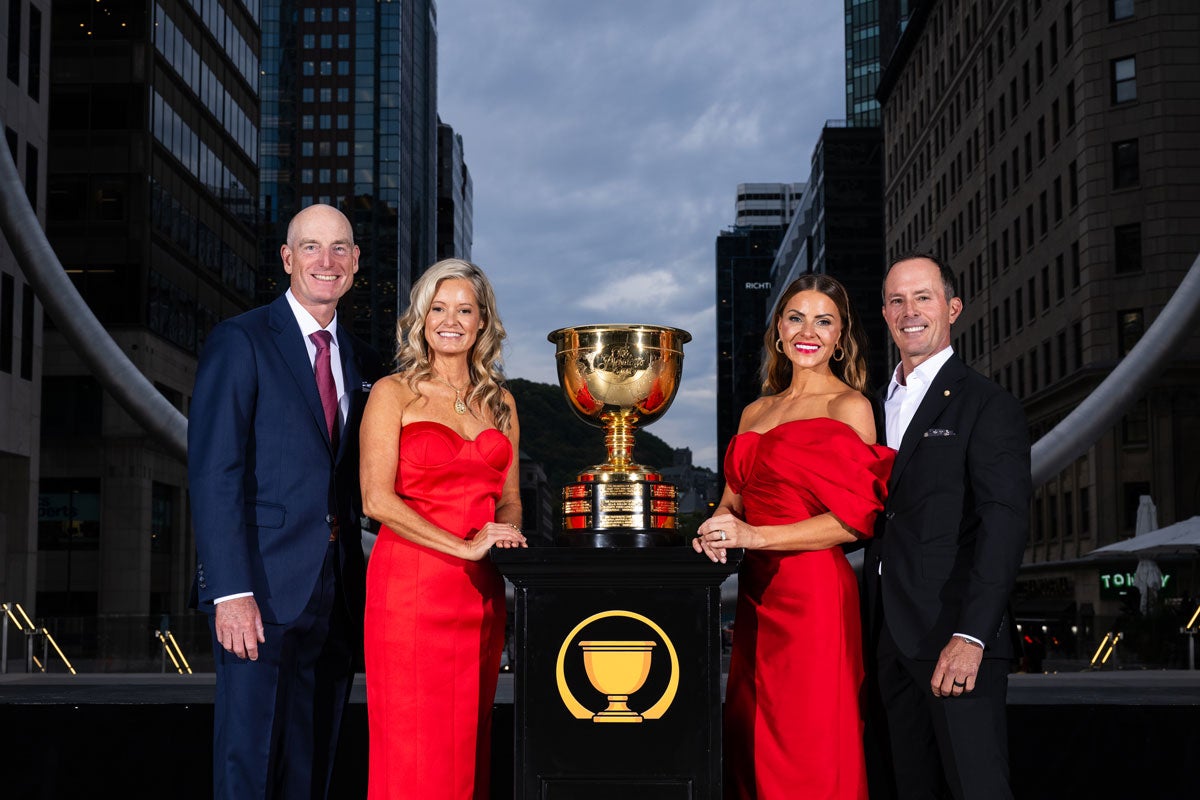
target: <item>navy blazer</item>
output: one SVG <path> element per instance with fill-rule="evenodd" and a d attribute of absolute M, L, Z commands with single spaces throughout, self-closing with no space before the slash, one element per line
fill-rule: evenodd
<path fill-rule="evenodd" d="M 936 659 L 954 633 L 968 634 L 985 643 L 987 657 L 1013 658 L 1015 637 L 1007 607 L 1028 536 L 1031 491 L 1030 447 L 1026 420 L 1020 403 L 1008 392 L 975 371 L 954 354 L 937 373 L 904 436 L 889 481 L 887 501 L 877 519 L 875 536 L 863 564 L 865 605 L 870 614 L 881 601 L 890 634 L 901 652 L 909 658 Z M 871 619 L 873 632 L 879 620 Z"/>
<path fill-rule="evenodd" d="M 330 445 L 322 405 L 301 331 L 285 295 L 271 303 L 217 324 L 206 341 L 196 377 L 188 429 L 188 473 L 198 559 L 193 590 L 193 606 L 213 614 L 215 598 L 252 590 L 264 621 L 285 624 L 295 620 L 309 600 L 325 557 L 333 524 L 338 524 L 344 594 L 352 620 L 360 620 L 366 578 L 360 530 L 361 502 L 358 483 L 358 429 L 370 386 L 380 375 L 379 359 L 371 349 L 339 324 L 337 336 L 349 409 L 336 454 Z"/>

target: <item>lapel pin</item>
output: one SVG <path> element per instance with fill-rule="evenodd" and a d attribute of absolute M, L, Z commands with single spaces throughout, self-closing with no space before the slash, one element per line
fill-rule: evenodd
<path fill-rule="evenodd" d="M 949 397 L 951 393 L 948 389 L 943 391 L 945 392 L 943 393 L 945 397 Z"/>

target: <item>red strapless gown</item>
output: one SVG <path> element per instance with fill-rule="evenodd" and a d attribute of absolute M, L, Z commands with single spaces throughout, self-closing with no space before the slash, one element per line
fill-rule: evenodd
<path fill-rule="evenodd" d="M 864 678 L 857 579 L 841 547 L 817 551 L 777 553 L 747 550 L 739 575 L 739 589 L 725 707 L 725 795 L 734 798 L 868 798 L 859 699 Z M 795 522 L 830 511 L 861 534 L 871 535 L 875 514 L 881 509 L 895 452 L 885 447 L 866 445 L 850 427 L 829 417 L 786 422 L 763 434 L 748 432 L 733 437 L 723 465 L 728 486 L 742 497 L 746 521 L 754 526 Z"/>
<path fill-rule="evenodd" d="M 503 580 L 489 559 L 473 562 L 445 555 L 413 543 L 383 526 L 368 562 L 364 640 L 369 730 L 369 798 L 458 799 L 488 797 L 491 715 L 505 633 L 505 596 Z M 466 539 L 494 517 L 494 511 L 513 456 L 510 440 L 496 429 L 485 430 L 474 440 L 465 440 L 447 426 L 432 422 L 413 422 L 402 427 L 395 491 L 412 509 L 437 526 Z"/>

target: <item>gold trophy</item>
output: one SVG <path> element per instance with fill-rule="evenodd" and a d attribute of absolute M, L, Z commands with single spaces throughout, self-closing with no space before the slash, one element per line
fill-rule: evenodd
<path fill-rule="evenodd" d="M 633 437 L 636 426 L 650 424 L 665 413 L 678 391 L 682 367 L 682 346 L 692 338 L 689 332 L 674 328 L 634 324 L 603 324 L 558 329 L 547 336 L 555 344 L 559 380 L 571 409 L 588 424 L 604 427 L 607 461 L 577 474 L 577 480 L 562 489 L 562 544 L 592 546 L 646 546 L 683 543 L 677 531 L 677 488 L 651 468 L 632 462 Z"/>
<path fill-rule="evenodd" d="M 622 722 L 639 723 L 643 721 L 642 715 L 628 708 L 628 698 L 643 686 L 649 673 L 652 659 L 652 651 L 656 644 L 652 641 L 580 641 L 579 645 L 584 653 L 584 662 L 586 673 L 593 686 L 607 697 L 608 707 L 592 716 L 594 722 Z"/>

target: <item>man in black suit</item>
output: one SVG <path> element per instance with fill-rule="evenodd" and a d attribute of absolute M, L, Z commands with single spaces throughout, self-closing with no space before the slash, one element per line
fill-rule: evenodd
<path fill-rule="evenodd" d="M 906 256 L 892 263 L 885 280 L 883 313 L 902 359 L 883 398 L 885 444 L 898 450 L 886 502 L 864 564 L 864 597 L 868 615 L 867 646 L 885 713 L 896 792 L 900 798 L 959 798 L 1012 798 L 1008 777 L 1006 713 L 1007 674 L 1016 644 L 1008 604 L 1028 534 L 1031 487 L 1029 439 L 1022 407 L 1012 395 L 964 364 L 951 347 L 951 326 L 963 310 L 953 272 L 931 255 Z"/>

